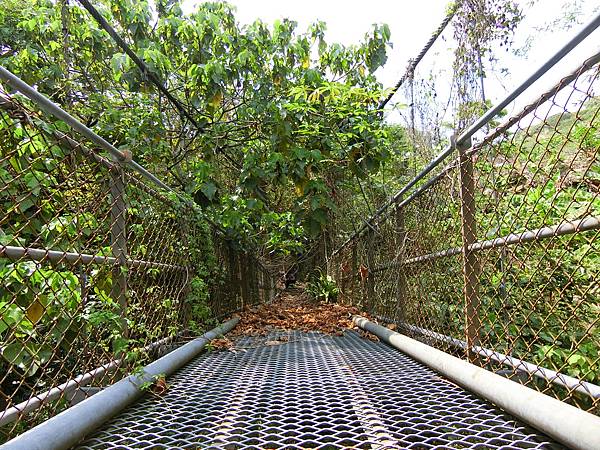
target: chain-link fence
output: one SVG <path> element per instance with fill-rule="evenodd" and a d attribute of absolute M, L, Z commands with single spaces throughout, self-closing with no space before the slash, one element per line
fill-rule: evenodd
<path fill-rule="evenodd" d="M 358 302 L 382 319 L 395 324 L 399 331 L 594 413 L 600 414 L 600 236 L 600 102 L 598 98 L 599 55 L 595 55 L 520 113 L 512 116 L 475 145 L 463 144 L 454 147 L 454 160 L 447 158 L 424 178 L 346 245 L 329 262 L 330 271 L 335 274 L 346 301 Z"/>
<path fill-rule="evenodd" d="M 167 193 L 128 166 L 102 156 L 87 141 L 73 139 L 62 122 L 52 121 L 33 110 L 21 99 L 0 89 L 0 203 L 4 212 L 0 218 L 0 407 L 0 442 L 21 432 L 118 379 L 168 350 L 189 335 L 193 335 L 218 318 L 250 304 L 269 299 L 274 295 L 274 278 L 260 263 L 239 249 L 203 220 L 197 209 Z"/>

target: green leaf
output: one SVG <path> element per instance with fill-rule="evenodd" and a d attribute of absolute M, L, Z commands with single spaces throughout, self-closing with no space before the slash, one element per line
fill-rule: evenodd
<path fill-rule="evenodd" d="M 585 357 L 579 354 L 573 354 L 568 358 L 567 363 L 570 365 L 577 365 L 580 363 L 585 363 L 586 361 Z"/>
<path fill-rule="evenodd" d="M 214 198 L 217 189 L 216 185 L 212 182 L 208 181 L 208 182 L 203 183 L 201 187 L 201 190 L 208 199 L 212 201 Z"/>
<path fill-rule="evenodd" d="M 1 352 L 3 357 L 11 364 L 19 366 L 22 366 L 25 358 L 28 353 L 24 345 L 20 342 L 13 342 L 3 347 Z"/>

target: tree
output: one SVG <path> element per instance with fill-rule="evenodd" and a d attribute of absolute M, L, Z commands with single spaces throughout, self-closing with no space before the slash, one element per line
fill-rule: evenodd
<path fill-rule="evenodd" d="M 280 221 L 286 221 L 287 238 L 296 240 L 300 223 L 307 234 L 318 235 L 334 205 L 330 200 L 341 167 L 359 175 L 377 170 L 387 153 L 380 151 L 385 134 L 375 108 L 382 90 L 373 73 L 385 62 L 390 33 L 388 26 L 374 26 L 361 44 L 347 47 L 324 41 L 325 23 L 315 23 L 305 32 L 298 32 L 296 23 L 287 19 L 275 22 L 271 28 L 259 20 L 243 28 L 236 22 L 233 8 L 225 3 L 203 3 L 191 15 L 184 15 L 177 0 L 154 3 L 122 0 L 95 2 L 99 11 L 193 117 L 202 130 L 187 121 L 162 97 L 138 68 L 76 2 L 57 4 L 49 0 L 6 1 L 0 8 L 0 35 L 2 39 L 2 63 L 73 113 L 120 148 L 130 150 L 136 159 L 179 187 L 207 209 L 235 237 L 254 235 L 256 242 L 268 242 L 271 251 L 280 244 L 270 233 L 281 237 Z M 63 31 L 63 23 L 69 23 L 68 37 Z M 65 78 L 69 80 L 69 90 L 64 89 Z M 294 245 L 281 241 L 282 248 Z"/>

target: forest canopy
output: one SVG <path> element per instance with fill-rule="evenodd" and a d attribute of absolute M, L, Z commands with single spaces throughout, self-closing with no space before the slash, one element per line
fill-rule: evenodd
<path fill-rule="evenodd" d="M 286 19 L 268 25 L 259 20 L 244 27 L 236 21 L 234 8 L 226 3 L 201 3 L 193 13 L 184 15 L 179 1 L 96 1 L 95 6 L 151 72 L 144 74 L 80 4 L 66 0 L 6 0 L 0 7 L 0 61 L 7 69 L 19 75 L 121 150 L 132 152 L 133 158 L 185 193 L 235 239 L 248 240 L 271 253 L 294 253 L 311 237 L 320 234 L 334 208 L 338 184 L 374 173 L 391 156 L 385 143 L 387 132 L 376 106 L 385 93 L 373 73 L 385 63 L 391 45 L 389 27 L 375 24 L 358 44 L 347 46 L 325 41 L 325 24 L 317 21 L 306 30 L 299 30 L 296 22 Z M 181 106 L 171 103 L 149 80 L 160 80 Z"/>

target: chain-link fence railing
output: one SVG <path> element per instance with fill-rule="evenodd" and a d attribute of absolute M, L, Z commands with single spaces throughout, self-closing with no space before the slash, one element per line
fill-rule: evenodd
<path fill-rule="evenodd" d="M 520 113 L 512 116 L 476 145 L 462 143 L 454 148 L 455 159 L 433 170 L 415 189 L 409 190 L 363 232 L 337 251 L 329 264 L 347 300 L 364 305 L 371 313 L 395 325 L 404 333 L 591 412 L 600 414 L 600 292 L 597 287 L 600 273 L 600 101 L 598 97 L 599 55 L 595 55 Z"/>
<path fill-rule="evenodd" d="M 0 203 L 4 212 L 0 218 L 0 418 L 0 442 L 14 436 L 141 366 L 161 354 L 189 334 L 193 335 L 215 319 L 250 304 L 271 298 L 274 292 L 274 278 L 251 256 L 241 251 L 203 220 L 196 209 L 166 192 L 136 171 L 93 150 L 94 144 L 71 138 L 64 123 L 48 120 L 20 99 L 0 89 Z"/>

